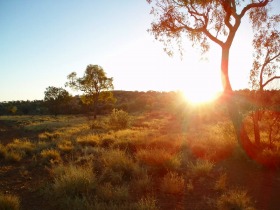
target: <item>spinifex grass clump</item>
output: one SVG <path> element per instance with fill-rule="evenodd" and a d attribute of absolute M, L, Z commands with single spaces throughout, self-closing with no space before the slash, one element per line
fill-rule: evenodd
<path fill-rule="evenodd" d="M 53 207 L 57 209 L 72 209 L 70 210 L 79 209 L 92 209 L 91 206 L 89 196 L 94 195 L 94 191 L 96 187 L 96 179 L 91 166 L 90 165 L 84 166 L 78 166 L 71 164 L 67 165 L 60 165 L 54 168 L 52 172 L 54 177 L 54 182 L 44 191 L 48 197 L 52 202 Z"/>
<path fill-rule="evenodd" d="M 0 145 L 0 160 L 1 158 L 5 158 L 5 157 L 7 153 L 7 148 L 1 144 Z"/>
<path fill-rule="evenodd" d="M 116 183 L 120 181 L 122 182 L 126 182 L 139 177 L 142 173 L 143 171 L 137 162 L 136 162 L 129 156 L 123 151 L 118 149 L 114 149 L 110 150 L 104 151 L 100 158 L 101 162 L 103 166 L 103 177 L 104 181 L 110 181 Z"/>
<path fill-rule="evenodd" d="M 183 176 L 178 174 L 179 173 L 172 172 L 168 172 L 164 177 L 162 181 L 161 186 L 162 191 L 166 193 L 177 194 L 183 194 L 184 192 L 185 185 L 185 181 Z"/>
<path fill-rule="evenodd" d="M 46 150 L 42 150 L 40 154 L 43 160 L 43 162 L 50 163 L 57 163 L 61 162 L 61 157 L 59 151 L 55 149 L 44 149 Z"/>
<path fill-rule="evenodd" d="M 92 147 L 96 146 L 99 142 L 100 139 L 99 136 L 92 134 L 88 134 L 86 135 L 78 136 L 76 142 L 77 140 L 77 143 L 83 146 L 92 146 Z"/>
<path fill-rule="evenodd" d="M 217 209 L 220 210 L 230 210 L 234 209 L 243 210 L 255 210 L 255 209 L 251 200 L 246 191 L 238 190 L 229 190 L 229 191 L 223 194 L 218 198 L 217 203 Z"/>
<path fill-rule="evenodd" d="M 189 162 L 188 165 L 189 170 L 191 175 L 195 177 L 198 177 L 205 176 L 209 175 L 212 170 L 214 166 L 214 163 L 210 162 L 211 161 L 205 160 L 200 159 L 195 162 L 196 163 Z"/>
<path fill-rule="evenodd" d="M 60 142 L 59 142 L 57 146 L 58 147 L 60 151 L 67 153 L 72 152 L 70 151 L 74 150 L 74 146 L 72 142 L 69 140 L 64 140 Z"/>
<path fill-rule="evenodd" d="M 22 154 L 23 156 L 27 154 L 29 155 L 33 154 L 32 153 L 35 149 L 35 144 L 34 144 L 28 140 L 24 140 L 16 139 L 14 141 L 10 143 L 6 146 L 8 150 L 17 152 Z"/>
<path fill-rule="evenodd" d="M 3 210 L 19 210 L 20 208 L 20 200 L 17 196 L 13 195 L 5 194 L 0 193 L 0 209 Z"/>

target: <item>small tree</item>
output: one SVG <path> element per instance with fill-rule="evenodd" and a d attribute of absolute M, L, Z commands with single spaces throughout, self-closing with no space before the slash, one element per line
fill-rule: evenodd
<path fill-rule="evenodd" d="M 15 114 L 17 111 L 18 110 L 16 106 L 12 106 L 13 107 L 10 107 L 9 111 L 11 112 L 9 113 Z"/>
<path fill-rule="evenodd" d="M 91 65 L 88 65 L 85 71 L 84 76 L 79 78 L 76 73 L 75 71 L 68 75 L 68 81 L 65 85 L 75 90 L 78 90 L 84 92 L 84 94 L 81 98 L 83 103 L 88 105 L 92 105 L 93 106 L 94 114 L 94 119 L 96 119 L 97 114 L 97 110 L 98 104 L 100 100 L 105 101 L 110 99 L 110 97 L 100 97 L 105 95 L 102 93 L 113 89 L 113 78 L 111 77 L 112 78 L 107 77 L 102 67 L 95 65 L 89 64 Z M 109 94 L 109 96 L 111 96 L 112 97 L 113 96 Z"/>
<path fill-rule="evenodd" d="M 46 103 L 48 108 L 52 114 L 56 115 L 62 112 L 68 104 L 71 98 L 70 94 L 65 89 L 61 88 L 53 87 L 54 86 L 50 86 L 46 88 L 44 100 Z"/>

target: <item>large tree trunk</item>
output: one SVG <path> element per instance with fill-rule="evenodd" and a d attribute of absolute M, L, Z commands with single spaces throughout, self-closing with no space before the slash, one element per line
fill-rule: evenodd
<path fill-rule="evenodd" d="M 221 70 L 221 74 L 224 91 L 224 99 L 228 110 L 229 116 L 232 122 L 234 127 L 237 140 L 239 145 L 246 153 L 248 155 L 251 157 L 255 155 L 255 151 L 254 146 L 250 140 L 244 126 L 242 116 L 240 113 L 238 108 L 236 99 L 234 97 L 233 91 L 230 83 L 228 71 L 229 61 L 229 52 L 230 46 L 225 45 L 222 49 Z"/>
<path fill-rule="evenodd" d="M 258 110 L 254 112 L 252 117 L 253 119 L 254 135 L 255 140 L 255 144 L 259 146 L 260 144 L 260 134 L 259 121 L 260 117 L 259 114 L 260 116 L 259 110 Z"/>

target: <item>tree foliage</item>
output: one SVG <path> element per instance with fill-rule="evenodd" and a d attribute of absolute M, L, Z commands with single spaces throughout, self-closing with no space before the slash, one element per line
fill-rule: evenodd
<path fill-rule="evenodd" d="M 278 28 L 280 20 L 280 15 L 274 15 L 266 20 L 265 22 L 260 23 L 256 34 L 253 40 L 253 46 L 255 50 L 253 57 L 254 59 L 251 71 L 250 72 L 250 82 L 253 89 L 262 91 L 266 87 L 273 81 L 276 79 L 280 79 L 280 70 L 279 66 L 280 60 L 280 53 L 279 49 L 280 47 L 280 32 Z"/>
<path fill-rule="evenodd" d="M 258 29 L 263 21 L 266 21 L 268 17 L 268 11 L 267 7 L 271 1 L 267 0 L 252 0 L 250 1 L 242 0 L 173 0 L 148 0 L 146 1 L 152 5 L 151 13 L 155 16 L 155 21 L 152 22 L 150 31 L 156 38 L 164 43 L 166 52 L 171 56 L 173 52 L 174 40 L 179 49 L 182 53 L 182 39 L 185 37 L 192 42 L 193 46 L 198 46 L 201 48 L 201 52 L 204 53 L 208 51 L 210 46 L 210 41 L 220 46 L 222 50 L 221 66 L 222 80 L 226 92 L 232 92 L 232 88 L 230 82 L 228 72 L 229 52 L 236 33 L 245 15 L 248 14 L 254 28 Z"/>
<path fill-rule="evenodd" d="M 65 89 L 52 86 L 50 86 L 46 88 L 44 100 L 46 102 L 47 106 L 51 113 L 56 115 L 59 113 L 63 113 L 63 112 L 71 99 L 71 97 L 67 90 L 65 90 Z"/>
<path fill-rule="evenodd" d="M 88 65 L 84 73 L 84 77 L 77 77 L 77 76 L 76 72 L 72 72 L 72 73 L 68 75 L 68 81 L 65 86 L 68 86 L 75 90 L 78 90 L 84 92 L 84 95 L 80 98 L 82 98 L 82 102 L 89 105 L 93 105 L 94 111 L 94 118 L 96 118 L 98 102 L 101 100 L 104 101 L 108 100 L 112 98 L 112 94 L 107 94 L 108 97 L 104 97 L 104 92 L 112 90 L 114 88 L 113 83 L 113 78 L 111 77 L 112 78 L 107 77 L 105 72 L 101 66 L 95 65 L 89 64 L 91 65 Z"/>

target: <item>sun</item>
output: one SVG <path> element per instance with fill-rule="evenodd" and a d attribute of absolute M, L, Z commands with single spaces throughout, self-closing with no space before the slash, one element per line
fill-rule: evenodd
<path fill-rule="evenodd" d="M 209 102 L 213 101 L 219 97 L 221 93 L 221 92 L 215 89 L 208 88 L 210 89 L 204 88 L 206 89 L 197 89 L 192 91 L 188 90 L 182 90 L 183 92 L 183 97 L 184 97 L 186 101 L 190 102 L 195 105 Z"/>
<path fill-rule="evenodd" d="M 195 105 L 199 104 L 204 103 L 210 102 L 218 98 L 222 92 L 221 78 L 218 70 L 208 65 L 204 62 L 200 62 L 196 67 L 192 68 L 190 72 L 186 75 L 186 81 L 181 90 L 185 99 L 189 102 Z"/>

